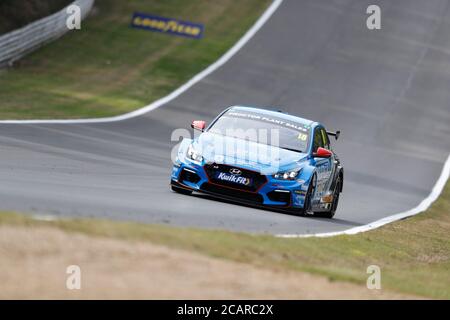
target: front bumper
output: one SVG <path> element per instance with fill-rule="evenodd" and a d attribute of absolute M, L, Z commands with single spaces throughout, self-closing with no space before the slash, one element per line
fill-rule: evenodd
<path fill-rule="evenodd" d="M 250 174 L 254 174 L 253 186 L 244 186 L 235 184 L 225 181 L 217 181 L 212 174 L 211 167 L 194 163 L 183 163 L 179 162 L 173 166 L 171 177 L 171 184 L 179 187 L 220 197 L 226 199 L 243 203 L 254 205 L 281 208 L 303 208 L 306 192 L 308 185 L 301 179 L 289 181 L 276 179 L 269 175 L 263 176 L 253 171 L 249 168 L 239 166 L 217 165 L 219 170 L 223 170 L 222 166 L 228 168 L 236 168 Z"/>

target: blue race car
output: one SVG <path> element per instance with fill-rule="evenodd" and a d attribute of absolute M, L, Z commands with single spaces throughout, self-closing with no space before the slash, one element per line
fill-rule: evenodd
<path fill-rule="evenodd" d="M 171 187 L 173 191 L 184 194 L 190 194 L 194 191 L 209 194 L 233 201 L 290 211 L 301 215 L 306 214 L 330 218 L 335 214 L 343 184 L 344 172 L 338 157 L 331 149 L 329 136 L 339 137 L 340 131 L 332 132 L 326 131 L 322 124 L 277 111 L 241 106 L 234 106 L 226 109 L 207 127 L 205 121 L 193 121 L 191 127 L 201 132 L 192 139 L 183 139 L 179 146 L 171 176 Z"/>

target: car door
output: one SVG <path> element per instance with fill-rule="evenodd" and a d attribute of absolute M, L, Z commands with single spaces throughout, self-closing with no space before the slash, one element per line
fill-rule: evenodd
<path fill-rule="evenodd" d="M 317 176 L 317 187 L 315 197 L 318 198 L 322 197 L 328 189 L 332 171 L 333 156 L 329 158 L 314 158 L 316 168 Z M 320 147 L 330 150 L 330 145 L 329 141 L 328 136 L 324 128 L 319 126 L 315 128 L 314 134 L 313 147 L 313 152 L 317 152 L 317 149 Z"/>

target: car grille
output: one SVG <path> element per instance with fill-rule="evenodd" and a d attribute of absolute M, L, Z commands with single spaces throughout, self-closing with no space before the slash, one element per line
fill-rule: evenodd
<path fill-rule="evenodd" d="M 260 189 L 261 186 L 267 182 L 267 178 L 259 173 L 255 171 L 244 169 L 222 164 L 216 164 L 206 164 L 204 167 L 206 173 L 210 181 L 215 184 L 226 186 L 232 188 L 246 191 L 255 192 Z M 247 185 L 242 185 L 238 184 L 228 181 L 216 179 L 216 174 L 222 172 L 229 174 L 231 169 L 237 169 L 241 172 L 238 177 L 242 177 L 251 179 L 251 184 Z"/>
<path fill-rule="evenodd" d="M 259 193 L 244 192 L 237 190 L 219 186 L 207 182 L 202 184 L 201 188 L 202 190 L 216 194 L 218 194 L 235 199 L 238 199 L 247 202 L 262 204 L 263 202 L 263 198 Z"/>

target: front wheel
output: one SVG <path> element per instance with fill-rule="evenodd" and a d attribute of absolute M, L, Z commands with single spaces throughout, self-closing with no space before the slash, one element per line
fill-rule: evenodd
<path fill-rule="evenodd" d="M 330 210 L 326 212 L 321 212 L 315 213 L 315 216 L 319 217 L 328 218 L 333 218 L 337 209 L 339 201 L 340 192 L 341 186 L 341 178 L 339 177 L 336 182 L 335 191 L 334 189 L 333 198 L 333 202 L 332 202 Z"/>
<path fill-rule="evenodd" d="M 175 185 L 171 185 L 171 189 L 175 192 L 186 195 L 188 195 L 192 194 L 192 191 L 187 189 L 182 188 L 174 186 Z"/>
<path fill-rule="evenodd" d="M 312 213 L 312 200 L 313 200 L 316 189 L 317 181 L 317 176 L 314 174 L 312 178 L 305 197 L 304 206 L 301 212 L 302 215 L 308 214 Z"/>

